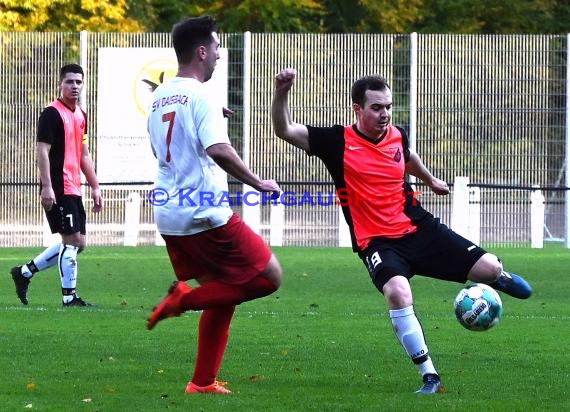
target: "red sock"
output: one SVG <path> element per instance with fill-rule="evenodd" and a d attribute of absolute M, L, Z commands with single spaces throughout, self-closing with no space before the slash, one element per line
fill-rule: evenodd
<path fill-rule="evenodd" d="M 181 299 L 181 305 L 184 310 L 199 310 L 227 306 L 234 306 L 247 301 L 269 295 L 278 289 L 271 281 L 262 276 L 258 276 L 247 283 L 243 285 L 233 285 L 224 283 L 217 281 L 206 283 L 194 289 Z"/>
<path fill-rule="evenodd" d="M 201 315 L 199 323 L 198 344 L 198 350 L 193 378 L 192 382 L 199 386 L 206 386 L 212 384 L 216 379 L 223 359 L 229 336 L 229 329 L 232 317 L 235 310 L 235 306 L 228 306 L 204 310 Z"/>

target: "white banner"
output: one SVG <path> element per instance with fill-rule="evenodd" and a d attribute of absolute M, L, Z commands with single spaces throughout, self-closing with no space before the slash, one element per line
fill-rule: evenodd
<path fill-rule="evenodd" d="M 147 114 L 151 99 L 152 93 L 157 86 L 176 75 L 177 63 L 173 48 L 98 48 L 97 127 L 97 172 L 100 183 L 109 183 L 147 181 L 154 181 L 156 172 L 156 160 L 152 154 L 147 129 Z M 212 89 L 212 96 L 218 97 L 220 106 L 227 107 L 227 49 L 220 49 L 220 57 L 213 75 L 206 85 Z"/>

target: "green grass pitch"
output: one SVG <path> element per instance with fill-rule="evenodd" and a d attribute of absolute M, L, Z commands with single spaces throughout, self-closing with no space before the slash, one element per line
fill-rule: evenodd
<path fill-rule="evenodd" d="M 461 285 L 417 277 L 412 280 L 416 310 L 425 329 L 430 352 L 447 388 L 443 395 L 421 396 L 414 394 L 422 380 L 394 336 L 382 296 L 376 292 L 361 262 L 350 250 L 341 248 L 273 248 L 284 268 L 284 286 L 272 296 L 243 304 L 237 309 L 220 378 L 228 381 L 233 395 L 185 395 L 184 388 L 193 371 L 198 314 L 194 313 L 163 321 L 152 331 L 145 330 L 145 321 L 152 308 L 161 300 L 174 277 L 163 247 L 92 247 L 79 256 L 79 292 L 82 297 L 99 305 L 96 309 L 61 308 L 58 273 L 54 267 L 36 276 L 29 287 L 30 305 L 22 306 L 16 297 L 8 269 L 36 255 L 41 249 L 0 249 L 0 261 L 3 273 L 0 277 L 0 409 L 4 411 L 162 411 L 454 411 L 477 410 L 500 411 L 570 411 L 568 347 L 570 336 L 570 251 L 551 244 L 545 249 L 490 249 L 502 258 L 507 269 L 525 275 L 536 291 L 529 301 L 519 301 L 503 295 L 504 314 L 499 324 L 488 332 L 469 332 L 454 319 L 453 300 Z"/>

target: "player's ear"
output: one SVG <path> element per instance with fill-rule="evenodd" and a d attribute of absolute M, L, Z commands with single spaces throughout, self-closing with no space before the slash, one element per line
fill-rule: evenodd
<path fill-rule="evenodd" d="M 205 59 L 205 57 L 207 53 L 206 47 L 204 46 L 199 46 L 196 50 L 196 56 L 200 61 Z"/>
<path fill-rule="evenodd" d="M 358 103 L 353 103 L 353 112 L 354 110 L 355 114 L 359 114 L 362 108 L 361 107 Z"/>

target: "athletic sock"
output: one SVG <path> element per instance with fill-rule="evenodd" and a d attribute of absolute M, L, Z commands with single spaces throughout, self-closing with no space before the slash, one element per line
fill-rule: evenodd
<path fill-rule="evenodd" d="M 194 289 L 181 299 L 181 306 L 184 311 L 189 310 L 200 310 L 218 307 L 230 306 L 234 306 L 247 301 L 266 296 L 274 292 L 277 288 L 271 281 L 262 276 L 258 276 L 247 283 L 242 285 L 236 285 L 228 284 L 216 281 L 206 283 Z"/>
<path fill-rule="evenodd" d="M 77 273 L 77 259 L 78 247 L 70 245 L 61 244 L 58 262 L 59 270 L 61 278 L 61 283 L 63 299 L 63 303 L 67 303 L 73 299 L 76 291 Z"/>
<path fill-rule="evenodd" d="M 206 386 L 212 384 L 217 378 L 229 338 L 229 330 L 232 318 L 235 310 L 235 306 L 228 306 L 209 309 L 204 310 L 200 317 L 198 339 L 198 349 L 192 382 L 196 385 L 201 386 Z"/>
<path fill-rule="evenodd" d="M 413 362 L 418 368 L 421 374 L 424 375 L 427 373 L 438 374 L 428 353 L 428 349 L 425 340 L 422 327 L 415 314 L 413 305 L 402 309 L 389 311 L 391 321 L 396 334 L 400 342 Z"/>
<path fill-rule="evenodd" d="M 57 264 L 60 250 L 61 244 L 57 243 L 47 248 L 37 256 L 29 262 L 22 266 L 22 275 L 29 278 L 33 276 L 36 273 L 51 267 Z"/>

